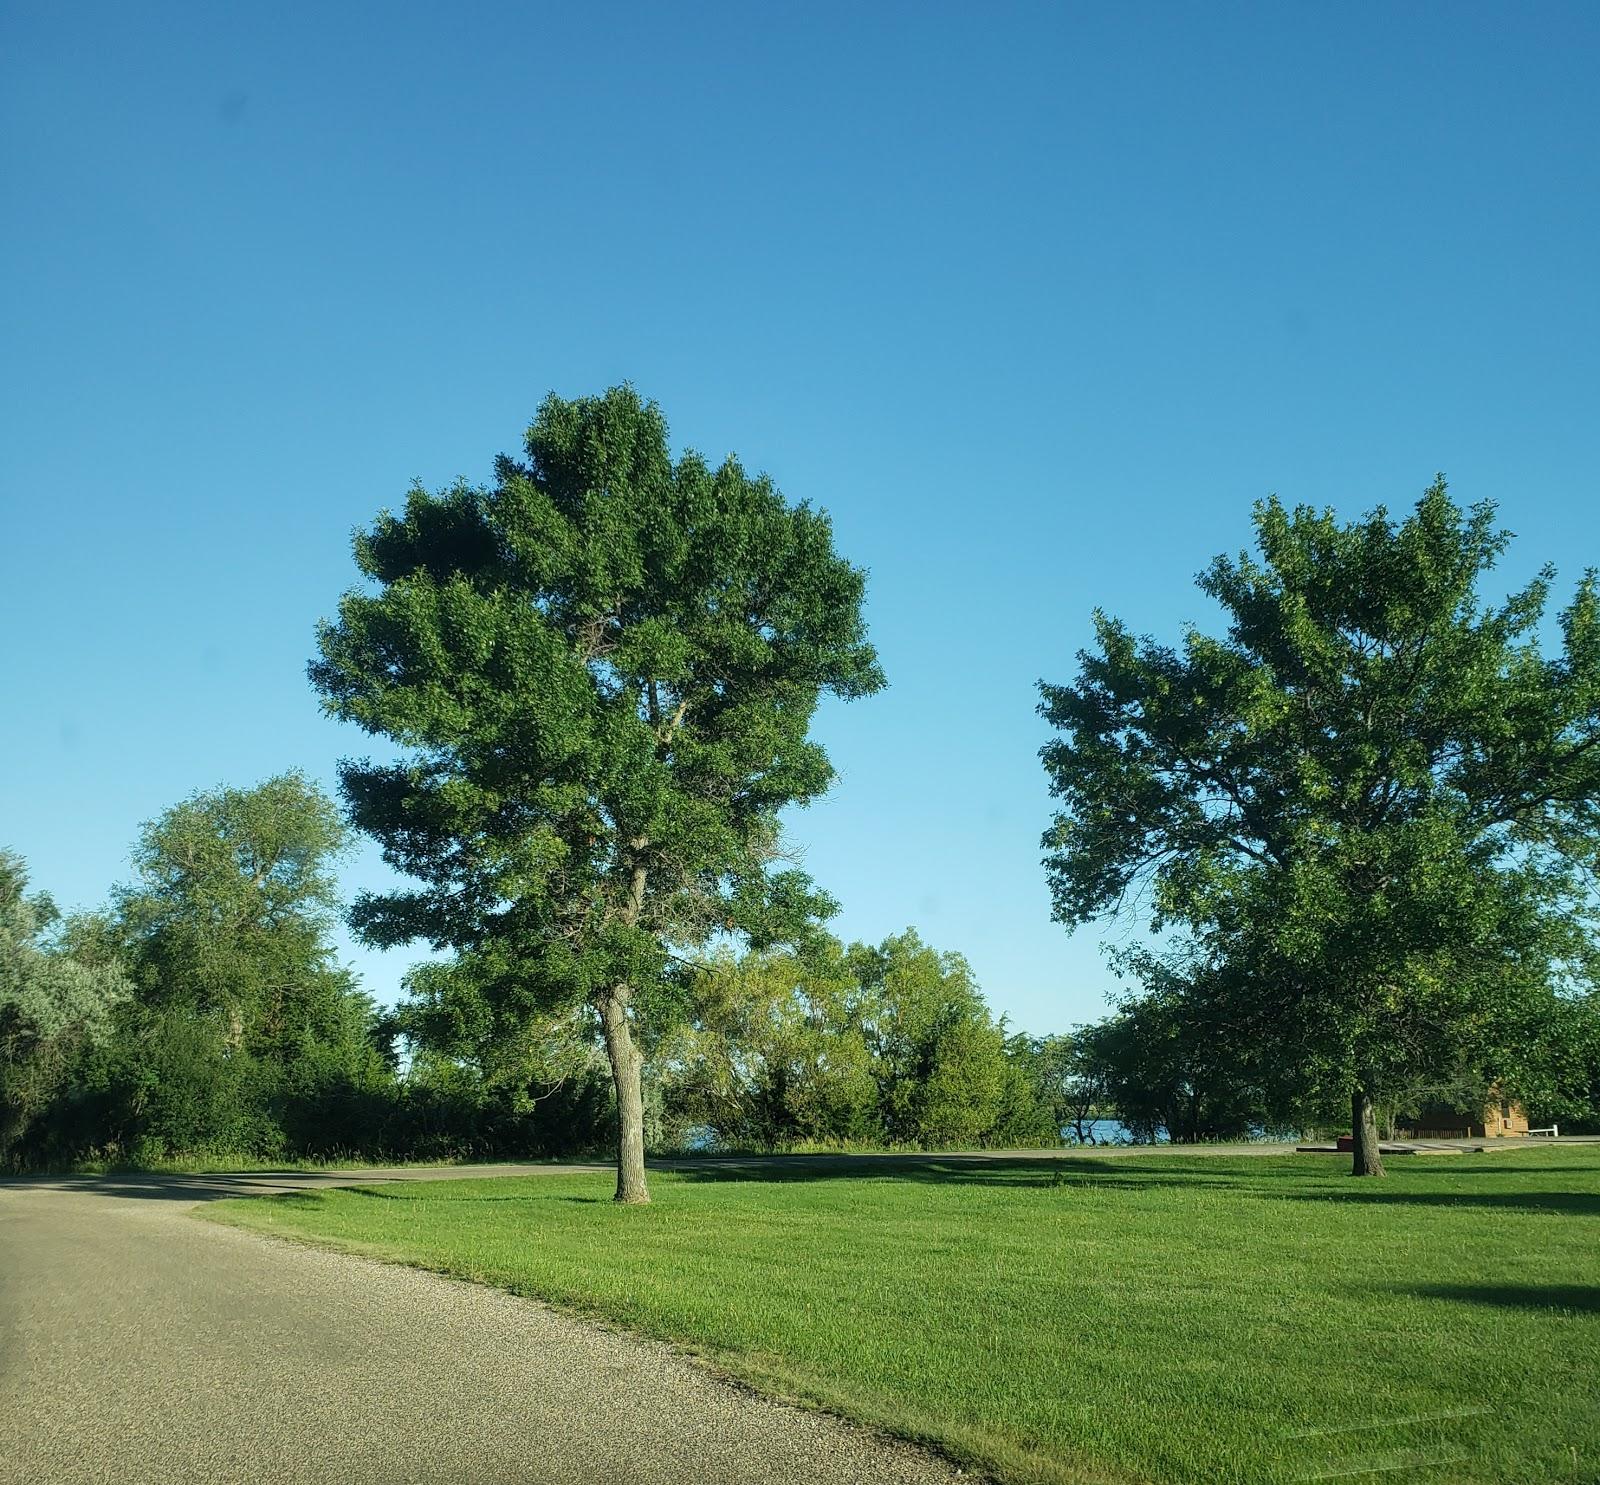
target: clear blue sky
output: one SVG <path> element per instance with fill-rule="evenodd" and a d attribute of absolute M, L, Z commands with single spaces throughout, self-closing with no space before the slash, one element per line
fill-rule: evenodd
<path fill-rule="evenodd" d="M 548 389 L 575 396 L 627 379 L 665 408 L 677 443 L 741 458 L 833 513 L 841 549 L 871 570 L 870 619 L 892 689 L 819 718 L 841 776 L 833 796 L 792 821 L 810 870 L 845 903 L 840 931 L 873 939 L 908 925 L 971 958 L 995 1006 L 1038 1032 L 1096 1015 L 1108 986 L 1094 929 L 1070 938 L 1050 921 L 1037 840 L 1049 817 L 1034 682 L 1070 677 L 1096 603 L 1159 635 L 1210 617 L 1191 580 L 1211 554 L 1246 542 L 1250 502 L 1270 492 L 1348 513 L 1411 502 L 1440 468 L 1463 500 L 1494 498 L 1518 536 L 1506 583 L 1553 557 L 1566 585 L 1600 555 L 1600 9 L 1592 5 L 200 5 L 10 4 L 0 25 L 4 437 L 0 441 L 0 834 L 66 904 L 92 906 L 120 876 L 138 824 L 198 786 L 251 782 L 295 764 L 322 780 L 366 739 L 321 718 L 303 675 L 315 624 L 353 579 L 347 535 L 410 483 L 486 478 Z M 389 1000 L 410 955 L 353 953 L 373 994 Z M 370 849 L 349 865 L 351 888 L 384 878 Z"/>

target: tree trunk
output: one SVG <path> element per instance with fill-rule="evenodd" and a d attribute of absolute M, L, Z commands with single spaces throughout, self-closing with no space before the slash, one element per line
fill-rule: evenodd
<path fill-rule="evenodd" d="M 604 995 L 599 1006 L 607 1052 L 614 1079 L 618 1125 L 618 1175 L 615 1199 L 618 1203 L 643 1204 L 650 1200 L 645 1178 L 642 1082 L 642 1057 L 632 1036 L 626 1013 L 628 986 L 617 986 Z"/>
<path fill-rule="evenodd" d="M 1370 1096 L 1365 1087 L 1358 1085 L 1352 1089 L 1352 1107 L 1353 1175 L 1383 1177 L 1385 1173 L 1379 1147 L 1379 1139 Z"/>

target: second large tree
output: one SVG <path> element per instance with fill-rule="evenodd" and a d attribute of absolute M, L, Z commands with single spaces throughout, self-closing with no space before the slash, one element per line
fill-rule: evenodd
<path fill-rule="evenodd" d="M 826 754 L 807 734 L 820 695 L 863 696 L 883 685 L 862 621 L 863 573 L 836 555 L 826 514 L 786 502 L 772 484 L 730 459 L 714 469 L 692 452 L 674 462 L 660 411 L 623 387 L 595 399 L 546 399 L 527 435 L 525 459 L 499 458 L 493 488 L 413 489 L 403 515 L 385 514 L 354 542 L 358 567 L 376 588 L 345 595 L 337 621 L 322 626 L 311 674 L 329 710 L 407 749 L 401 762 L 347 762 L 342 781 L 354 822 L 380 840 L 389 863 L 424 882 L 424 890 L 360 899 L 354 919 L 367 940 L 386 945 L 420 938 L 460 952 L 470 990 L 508 1026 L 558 1005 L 585 1001 L 597 1013 L 615 1081 L 619 1124 L 618 1200 L 646 1201 L 639 1009 L 671 976 L 674 962 L 717 934 L 735 933 L 760 946 L 792 939 L 830 905 L 801 872 L 779 868 L 779 811 L 819 796 L 833 776 Z"/>
<path fill-rule="evenodd" d="M 1254 513 L 1260 557 L 1216 558 L 1199 582 L 1228 619 L 1223 638 L 1190 629 L 1180 649 L 1153 643 L 1103 615 L 1075 685 L 1044 685 L 1043 713 L 1062 733 L 1042 754 L 1062 810 L 1044 839 L 1057 919 L 1074 926 L 1142 897 L 1157 928 L 1186 928 L 1193 937 L 1188 992 L 1204 999 L 1205 1020 L 1242 1041 L 1311 1099 L 1337 1084 L 1350 1099 L 1356 1173 L 1381 1174 L 1371 1102 L 1409 1079 L 1515 1058 L 1511 1031 L 1566 985 L 1587 983 L 1593 968 L 1594 872 L 1600 861 L 1600 594 L 1590 573 L 1560 618 L 1560 651 L 1546 656 L 1538 640 L 1552 575 L 1547 572 L 1496 608 L 1481 605 L 1477 586 L 1509 543 L 1487 504 L 1462 512 L 1437 481 L 1404 521 L 1380 511 L 1346 526 L 1329 513 L 1265 502 Z"/>

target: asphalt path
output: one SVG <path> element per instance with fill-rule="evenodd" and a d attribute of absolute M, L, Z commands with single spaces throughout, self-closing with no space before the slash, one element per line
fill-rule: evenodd
<path fill-rule="evenodd" d="M 193 1218 L 194 1207 L 210 1198 L 393 1179 L 427 1179 L 584 1169 L 571 1166 L 500 1166 L 370 1172 L 36 1179 L 0 1181 L 0 1481 L 47 1485 L 110 1485 L 448 1482 L 452 1485 L 758 1481 L 930 1485 L 961 1477 L 949 1463 L 826 1415 L 790 1408 L 728 1382 L 670 1348 L 616 1332 L 487 1287 L 290 1243 Z"/>

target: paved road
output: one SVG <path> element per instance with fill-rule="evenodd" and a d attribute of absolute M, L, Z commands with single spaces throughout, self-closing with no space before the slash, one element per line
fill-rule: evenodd
<path fill-rule="evenodd" d="M 958 1478 L 949 1464 L 823 1416 L 787 1408 L 721 1381 L 666 1348 L 589 1325 L 529 1301 L 411 1269 L 301 1247 L 192 1218 L 193 1206 L 215 1196 L 352 1182 L 342 1174 L 71 1179 L 0 1182 L 0 1481 L 47 1485 L 273 1485 L 438 1482 L 449 1485 L 769 1481 L 933 1485 Z M 517 1166 L 374 1173 L 380 1179 L 511 1173 Z"/>

